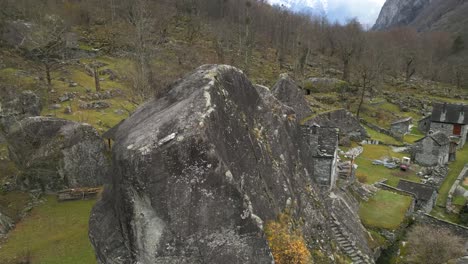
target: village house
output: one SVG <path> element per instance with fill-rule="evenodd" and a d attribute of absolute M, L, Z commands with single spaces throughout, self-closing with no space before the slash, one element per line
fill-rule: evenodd
<path fill-rule="evenodd" d="M 412 194 L 415 198 L 415 210 L 421 210 L 428 213 L 432 210 L 434 205 L 437 198 L 437 193 L 436 189 L 428 185 L 413 182 L 401 179 L 398 184 L 397 188 L 405 192 Z"/>
<path fill-rule="evenodd" d="M 337 176 L 337 172 L 338 154 L 337 154 L 339 138 L 339 132 L 337 128 L 331 128 L 321 127 L 315 124 L 311 126 L 304 126 L 303 129 L 304 135 L 311 148 L 312 154 L 312 161 L 314 170 L 313 172 L 313 176 L 317 183 L 322 186 L 327 186 L 331 188 L 335 187 Z"/>
<path fill-rule="evenodd" d="M 396 121 L 391 124 L 390 131 L 393 134 L 397 135 L 402 136 L 410 132 L 410 130 L 412 122 L 412 118 L 410 117 L 402 119 Z"/>
<path fill-rule="evenodd" d="M 433 132 L 440 131 L 457 141 L 458 145 L 458 148 L 463 148 L 463 147 L 467 140 L 468 134 L 468 105 L 441 103 L 434 103 L 433 108 L 432 115 L 421 120 L 420 121 L 418 126 L 421 130 L 426 132 L 433 131 Z"/>
<path fill-rule="evenodd" d="M 412 157 L 415 162 L 423 166 L 432 166 L 443 165 L 447 164 L 449 160 L 450 148 L 451 142 L 447 135 L 439 131 L 434 133 L 430 132 L 424 138 L 417 140 L 413 146 L 412 153 Z"/>

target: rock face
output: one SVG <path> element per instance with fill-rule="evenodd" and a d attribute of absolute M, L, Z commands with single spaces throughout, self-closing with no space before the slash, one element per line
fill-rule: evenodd
<path fill-rule="evenodd" d="M 433 0 L 387 0 L 384 5 L 376 22 L 373 28 L 374 30 L 378 30 L 387 29 L 391 27 L 400 26 L 404 26 L 408 25 L 415 20 L 418 16 Z"/>
<path fill-rule="evenodd" d="M 272 255 L 263 231 L 267 221 L 275 219 L 279 213 L 287 211 L 297 222 L 310 248 L 331 253 L 331 235 L 327 211 L 320 200 L 319 193 L 311 179 L 310 150 L 301 135 L 301 129 L 296 120 L 289 118 L 294 112 L 279 102 L 266 88 L 253 86 L 241 71 L 229 66 L 206 65 L 175 83 L 165 96 L 146 103 L 116 128 L 113 151 L 112 184 L 106 187 L 102 198 L 93 209 L 90 221 L 90 239 L 95 249 L 99 263 L 273 263 Z"/>
<path fill-rule="evenodd" d="M 293 80 L 289 78 L 286 74 L 282 74 L 279 81 L 275 84 L 272 90 L 273 95 L 277 98 L 284 104 L 290 107 L 295 111 L 297 120 L 301 120 L 311 115 L 312 112 L 307 102 L 304 97 L 304 92 L 295 84 Z"/>
<path fill-rule="evenodd" d="M 9 127 L 26 117 L 36 116 L 40 115 L 42 108 L 41 102 L 39 97 L 31 91 L 24 91 L 20 94 L 8 94 L 1 97 L 0 102 L 0 127 L 3 132 L 8 133 Z"/>
<path fill-rule="evenodd" d="M 84 187 L 92 187 L 101 185 L 108 170 L 108 162 L 105 156 L 105 146 L 104 142 L 92 126 L 61 119 L 44 117 L 29 117 L 12 126 L 6 137 L 9 145 L 10 159 L 15 162 L 23 174 L 23 184 L 28 188 L 39 188 L 53 191 L 65 188 Z"/>
<path fill-rule="evenodd" d="M 304 123 L 307 125 L 317 124 L 322 127 L 337 128 L 340 130 L 340 137 L 347 137 L 353 140 L 359 141 L 367 138 L 367 133 L 364 127 L 360 123 L 358 119 L 350 112 L 344 109 L 337 110 L 319 114 L 313 118 Z"/>
<path fill-rule="evenodd" d="M 382 30 L 400 26 L 410 26 L 414 27 L 419 31 L 445 31 L 462 35 L 466 39 L 466 27 L 468 22 L 465 18 L 468 10 L 468 2 L 461 0 L 387 0 L 383 7 L 379 16 L 373 28 L 375 30 Z"/>

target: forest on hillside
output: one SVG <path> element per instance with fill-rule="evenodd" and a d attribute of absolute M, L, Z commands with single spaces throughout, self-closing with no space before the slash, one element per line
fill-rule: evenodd
<path fill-rule="evenodd" d="M 44 78 L 45 84 L 51 86 L 51 73 L 70 63 L 69 45 L 73 38 L 80 44 L 75 48 L 98 51 L 103 54 L 130 59 L 132 67 L 128 71 L 128 84 L 138 96 L 145 98 L 166 86 L 183 72 L 205 63 L 230 64 L 238 67 L 255 79 L 260 67 L 273 68 L 275 72 L 290 72 L 298 81 L 309 76 L 309 69 L 313 67 L 321 69 L 324 73 L 331 68 L 338 69 L 335 73 L 342 79 L 366 90 L 384 82 L 397 83 L 408 82 L 414 77 L 452 84 L 458 88 L 467 87 L 467 63 L 460 54 L 464 53 L 465 45 L 463 38 L 446 32 L 419 32 L 411 28 L 397 28 L 386 31 L 371 31 L 365 28 L 354 18 L 343 25 L 330 22 L 326 18 L 296 14 L 277 6 L 271 6 L 264 1 L 246 0 L 138 0 L 134 1 L 114 0 L 39 0 L 0 0 L 0 22 L 4 45 L 12 44 L 37 70 Z M 173 64 L 178 72 L 165 75 L 155 72 L 154 58 L 162 58 L 159 64 Z M 28 23 L 33 29 L 14 34 L 15 21 Z M 261 76 L 259 83 L 270 84 L 276 76 Z M 170 52 L 174 53 L 170 60 L 164 57 Z"/>

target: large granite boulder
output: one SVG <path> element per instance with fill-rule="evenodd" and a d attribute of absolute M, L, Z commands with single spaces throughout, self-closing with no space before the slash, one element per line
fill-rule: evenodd
<path fill-rule="evenodd" d="M 15 162 L 22 173 L 23 179 L 22 183 L 29 188 L 40 188 L 53 191 L 65 188 L 86 187 L 92 187 L 102 185 L 109 166 L 105 155 L 106 147 L 103 141 L 95 129 L 89 125 L 61 119 L 45 117 L 28 117 L 13 125 L 6 137 L 11 160 Z"/>
<path fill-rule="evenodd" d="M 30 91 L 24 91 L 18 94 L 11 92 L 1 92 L 0 105 L 0 135 L 2 131 L 6 133 L 8 132 L 10 126 L 26 117 L 39 116 L 42 109 L 41 101 L 39 97 L 34 92 Z"/>
<path fill-rule="evenodd" d="M 305 81 L 304 84 L 304 89 L 308 90 L 309 92 L 314 93 L 316 92 L 321 93 L 325 92 L 327 93 L 334 92 L 338 92 L 338 93 L 347 91 L 349 88 L 349 84 L 346 82 L 342 80 L 334 78 L 318 77 L 313 77 L 315 78 L 310 78 Z"/>
<path fill-rule="evenodd" d="M 367 132 L 360 122 L 358 118 L 348 111 L 344 109 L 335 110 L 319 114 L 305 122 L 305 125 L 311 125 L 316 124 L 322 127 L 330 127 L 339 129 L 341 138 L 347 137 L 348 138 L 356 141 L 360 141 L 368 137 Z"/>
<path fill-rule="evenodd" d="M 220 65 L 205 65 L 175 83 L 168 93 L 143 105 L 117 127 L 113 134 L 115 141 L 113 148 L 112 182 L 106 186 L 102 198 L 93 209 L 90 221 L 90 239 L 95 249 L 99 263 L 139 263 L 143 264 L 172 263 L 273 263 L 273 257 L 265 237 L 264 228 L 269 221 L 286 212 L 293 218 L 296 227 L 300 230 L 310 249 L 322 252 L 324 257 L 333 253 L 329 214 L 311 176 L 312 168 L 310 147 L 301 136 L 301 127 L 293 117 L 292 109 L 283 105 L 265 88 L 260 86 L 254 87 L 242 72 L 230 66 Z M 360 223 L 356 217 L 348 220 Z M 362 232 L 362 227 L 354 232 Z"/>
<path fill-rule="evenodd" d="M 308 103 L 304 97 L 304 91 L 298 87 L 292 79 L 285 74 L 282 74 L 279 81 L 273 86 L 272 91 L 273 95 L 279 99 L 282 103 L 290 107 L 295 111 L 297 120 L 301 120 L 311 115 L 312 112 Z"/>

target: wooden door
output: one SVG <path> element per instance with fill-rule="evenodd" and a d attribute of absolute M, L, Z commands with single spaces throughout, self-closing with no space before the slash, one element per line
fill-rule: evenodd
<path fill-rule="evenodd" d="M 455 124 L 453 128 L 453 135 L 456 135 L 460 136 L 461 134 L 462 126 L 459 124 Z"/>

